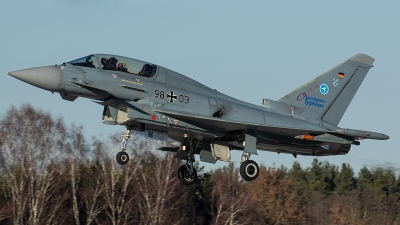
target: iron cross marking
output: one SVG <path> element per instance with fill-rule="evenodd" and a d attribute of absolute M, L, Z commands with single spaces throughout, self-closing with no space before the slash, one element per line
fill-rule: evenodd
<path fill-rule="evenodd" d="M 169 102 L 174 103 L 174 102 L 177 98 L 178 97 L 174 94 L 175 93 L 170 91 L 168 95 L 167 94 L 167 98 L 169 98 Z"/>

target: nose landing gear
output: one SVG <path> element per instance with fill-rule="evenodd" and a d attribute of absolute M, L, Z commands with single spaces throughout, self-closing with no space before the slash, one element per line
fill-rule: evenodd
<path fill-rule="evenodd" d="M 129 156 L 126 152 L 125 153 L 126 149 L 127 142 L 130 137 L 132 132 L 131 127 L 127 127 L 127 128 L 126 132 L 122 135 L 123 138 L 121 144 L 121 151 L 117 153 L 116 157 L 116 161 L 121 165 L 125 165 L 129 160 Z"/>

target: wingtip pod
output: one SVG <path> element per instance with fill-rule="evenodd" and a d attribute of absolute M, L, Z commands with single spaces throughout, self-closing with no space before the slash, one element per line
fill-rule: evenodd
<path fill-rule="evenodd" d="M 373 63 L 375 59 L 368 55 L 364 54 L 357 54 L 355 55 L 349 59 L 349 60 L 365 64 L 366 65 L 372 66 Z"/>
<path fill-rule="evenodd" d="M 381 140 L 385 140 L 389 139 L 389 136 L 381 133 L 366 131 L 351 129 L 346 129 L 342 128 L 336 130 L 337 133 L 349 136 L 355 137 L 359 139 L 372 139 Z"/>

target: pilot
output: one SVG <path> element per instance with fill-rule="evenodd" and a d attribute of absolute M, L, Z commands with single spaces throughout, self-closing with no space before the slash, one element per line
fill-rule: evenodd
<path fill-rule="evenodd" d="M 105 58 L 103 58 L 101 59 L 102 69 L 109 69 L 109 60 Z"/>
<path fill-rule="evenodd" d="M 140 75 L 144 76 L 149 77 L 153 76 L 156 71 L 156 66 L 151 64 L 146 64 L 141 68 L 143 69 L 139 72 L 139 76 Z"/>
<path fill-rule="evenodd" d="M 109 69 L 116 70 L 117 68 L 117 64 L 118 60 L 114 57 L 111 57 L 108 62 L 109 62 Z"/>

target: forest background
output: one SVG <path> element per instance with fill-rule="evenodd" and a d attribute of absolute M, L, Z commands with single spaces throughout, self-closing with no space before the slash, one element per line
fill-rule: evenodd
<path fill-rule="evenodd" d="M 390 168 L 363 168 L 355 174 L 350 164 L 335 165 L 316 157 L 309 167 L 303 168 L 297 161 L 290 167 L 266 167 L 261 164 L 259 177 L 253 182 L 244 182 L 238 174 L 238 168 L 232 163 L 214 170 L 208 171 L 196 164 L 199 174 L 198 182 L 191 186 L 184 186 L 177 180 L 177 171 L 182 162 L 174 158 L 172 153 L 164 153 L 156 150 L 156 142 L 143 138 L 132 138 L 129 143 L 131 159 L 127 165 L 121 166 L 115 162 L 115 153 L 119 150 L 120 136 L 116 134 L 102 139 L 90 138 L 83 136 L 83 127 L 74 125 L 66 125 L 61 118 L 55 119 L 49 114 L 26 104 L 19 107 L 11 107 L 0 122 L 0 224 L 400 224 L 400 177 Z"/>

